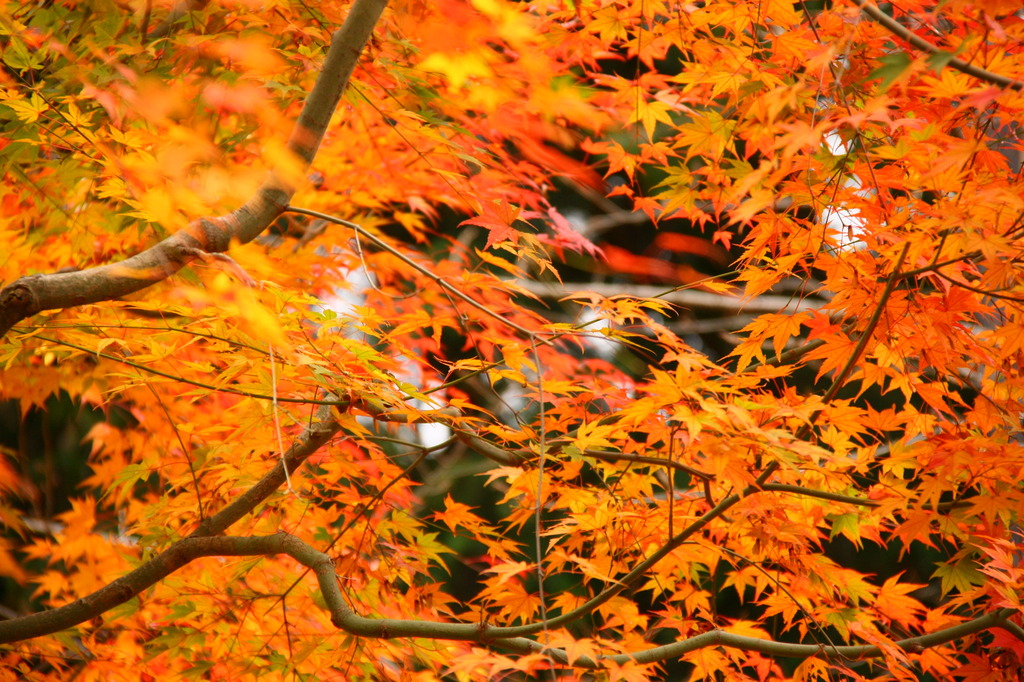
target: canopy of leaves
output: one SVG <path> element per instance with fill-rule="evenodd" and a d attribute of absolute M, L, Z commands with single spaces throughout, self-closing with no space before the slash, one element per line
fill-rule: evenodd
<path fill-rule="evenodd" d="M 1024 336 L 1023 20 L 1018 0 L 780 2 L 775 0 L 525 2 L 444 0 L 55 2 L 0 4 L 0 244 L 0 447 L 0 665 L 27 679 L 201 678 L 206 679 L 830 679 L 1014 679 L 1023 666 Z"/>

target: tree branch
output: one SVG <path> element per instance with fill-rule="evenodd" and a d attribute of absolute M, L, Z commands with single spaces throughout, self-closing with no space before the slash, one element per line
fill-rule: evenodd
<path fill-rule="evenodd" d="M 672 468 L 704 481 L 713 480 L 713 476 L 690 466 L 665 458 L 628 454 L 605 450 L 591 449 L 582 450 L 582 454 L 602 461 L 615 462 L 623 461 L 653 465 L 651 466 Z"/>
<path fill-rule="evenodd" d="M 213 392 L 218 392 L 250 398 L 255 400 L 274 401 L 281 403 L 292 403 L 306 405 L 334 405 L 343 408 L 350 406 L 351 401 L 346 399 L 315 399 L 311 398 L 276 396 L 252 392 L 227 386 L 219 386 L 185 378 L 170 372 L 166 372 L 145 364 L 134 362 L 125 358 L 101 351 L 96 351 L 92 349 L 55 338 L 38 334 L 35 338 L 57 345 L 77 350 L 98 358 L 109 360 L 123 364 L 140 372 L 157 376 Z"/>
<path fill-rule="evenodd" d="M 793 313 L 807 309 L 815 309 L 826 302 L 817 300 L 800 298 L 795 296 L 763 295 L 750 299 L 734 296 L 659 286 L 594 282 L 578 285 L 517 280 L 517 285 L 537 296 L 560 299 L 577 293 L 590 292 L 607 297 L 625 295 L 663 300 L 690 309 L 716 309 L 750 313 Z"/>
<path fill-rule="evenodd" d="M 867 0 L 854 0 L 864 13 L 895 35 L 913 46 L 931 55 L 941 52 L 940 48 L 909 30 L 893 18 L 887 15 L 871 2 Z M 951 67 L 964 73 L 970 75 L 997 86 L 1018 91 L 1024 89 L 1024 82 L 972 65 L 957 58 L 952 58 L 946 63 Z"/>
<path fill-rule="evenodd" d="M 333 417 L 331 407 L 323 404 L 317 412 L 316 419 L 292 445 L 283 457 L 279 458 L 275 467 L 244 493 L 213 516 L 203 519 L 191 537 L 199 537 L 219 534 L 243 517 L 282 486 L 288 478 L 285 471 L 287 465 L 287 474 L 293 474 L 301 464 L 330 440 L 341 428 L 339 422 Z"/>
<path fill-rule="evenodd" d="M 88 596 L 61 607 L 6 620 L 0 621 L 0 643 L 19 641 L 50 634 L 76 626 L 126 602 L 196 557 L 182 558 L 188 554 L 188 541 L 215 535 L 224 531 L 276 491 L 285 481 L 284 465 L 292 472 L 333 437 L 341 427 L 331 414 L 331 407 L 324 405 L 318 411 L 317 418 L 292 445 L 272 470 L 230 504 L 214 515 L 202 520 L 192 536 L 176 543 L 166 550 Z"/>
<path fill-rule="evenodd" d="M 800 659 L 821 656 L 828 659 L 845 659 L 852 660 L 878 657 L 884 654 L 879 647 L 872 645 L 828 645 L 789 643 L 740 635 L 719 630 L 714 630 L 667 645 L 629 654 L 601 657 L 596 662 L 584 656 L 571 663 L 578 667 L 599 667 L 601 661 L 610 661 L 621 665 L 628 662 L 651 663 L 678 658 L 687 653 L 700 649 L 717 646 L 746 651 L 754 651 L 771 656 Z M 941 645 L 995 627 L 1011 630 L 1016 625 L 1006 620 L 1017 612 L 1013 609 L 1000 609 L 961 624 L 930 633 L 897 641 L 892 644 L 905 651 L 916 651 Z M 533 644 L 526 650 L 533 653 L 546 652 L 562 663 L 568 663 L 565 652 L 547 649 L 539 643 L 524 640 Z M 521 646 L 522 640 L 511 642 L 512 646 Z"/>
<path fill-rule="evenodd" d="M 286 554 L 314 572 L 333 624 L 344 631 L 357 636 L 385 639 L 404 638 L 424 638 L 479 642 L 523 652 L 544 653 L 561 663 L 583 668 L 601 668 L 605 662 L 626 663 L 652 663 L 678 657 L 693 651 L 710 647 L 725 647 L 782 657 L 805 658 L 819 655 L 828 658 L 855 659 L 883 656 L 882 648 L 872 645 L 829 645 L 786 643 L 756 638 L 715 630 L 667 645 L 633 653 L 598 658 L 580 657 L 571 661 L 564 650 L 550 649 L 539 643 L 525 638 L 502 636 L 511 629 L 475 623 L 452 623 L 412 620 L 367 618 L 356 614 L 346 603 L 331 557 L 289 534 L 279 533 L 271 536 L 239 537 L 190 537 L 179 542 L 144 565 L 88 598 L 42 615 L 54 614 L 67 609 L 86 610 L 89 600 L 98 603 L 116 599 L 120 601 L 105 606 L 104 611 L 133 597 L 152 584 L 194 560 L 205 557 L 276 555 Z M 1001 609 L 960 624 L 931 633 L 894 642 L 895 646 L 908 651 L 917 651 L 942 644 L 995 627 L 1006 627 L 1015 609 Z M 25 619 L 0 623 L 0 643 L 15 641 L 5 626 Z"/>
<path fill-rule="evenodd" d="M 323 220 L 351 228 L 362 238 L 366 239 L 397 258 L 411 268 L 430 279 L 447 292 L 465 302 L 481 312 L 530 338 L 535 338 L 535 333 L 524 327 L 510 320 L 508 316 L 498 313 L 457 288 L 444 279 L 409 257 L 377 236 L 366 230 L 358 224 L 321 212 L 295 206 L 287 206 L 286 211 Z M 545 339 L 537 339 L 538 343 L 550 343 Z"/>
<path fill-rule="evenodd" d="M 226 251 L 233 241 L 246 243 L 258 236 L 283 212 L 296 188 L 272 171 L 262 185 L 247 203 L 226 215 L 198 220 L 154 246 L 123 261 L 74 272 L 40 274 L 23 277 L 0 290 L 0 337 L 4 336 L 14 324 L 39 312 L 100 302 L 124 296 L 146 288 L 174 274 L 203 252 L 213 253 Z M 289 139 L 288 149 L 308 166 L 315 155 L 334 111 L 357 63 L 358 59 L 386 5 L 388 0 L 355 0 L 343 26 L 334 33 L 325 62 Z"/>

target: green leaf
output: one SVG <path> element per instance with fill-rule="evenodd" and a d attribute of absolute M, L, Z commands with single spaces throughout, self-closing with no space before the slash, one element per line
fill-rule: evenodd
<path fill-rule="evenodd" d="M 949 62 L 955 58 L 955 53 L 949 52 L 943 50 L 939 50 L 927 57 L 927 63 L 932 70 L 936 72 L 940 71 L 949 64 Z"/>
<path fill-rule="evenodd" d="M 935 571 L 934 576 L 941 578 L 941 591 L 943 598 L 954 588 L 961 593 L 966 593 L 976 586 L 985 583 L 985 577 L 977 568 L 975 562 L 969 559 L 961 559 L 954 562 L 939 564 L 939 568 Z"/>
<path fill-rule="evenodd" d="M 905 73 L 913 63 L 913 59 L 905 52 L 897 52 L 879 58 L 878 60 L 882 65 L 870 73 L 868 79 L 881 79 L 879 86 L 879 91 L 884 92 L 892 85 L 892 83 Z"/>
<path fill-rule="evenodd" d="M 21 43 L 14 40 L 3 54 L 3 62 L 12 69 L 20 72 L 28 70 L 39 70 L 45 65 L 45 61 L 41 57 L 41 53 L 37 51 L 30 51 Z"/>
<path fill-rule="evenodd" d="M 832 517 L 832 526 L 830 536 L 830 540 L 839 535 L 846 537 L 852 543 L 859 548 L 861 545 L 860 524 L 861 522 L 860 515 L 856 513 L 845 513 L 847 514 L 836 515 Z"/>
<path fill-rule="evenodd" d="M 189 670 L 180 674 L 184 679 L 204 679 L 205 674 L 214 667 L 215 663 L 210 661 L 195 661 L 190 664 Z"/>

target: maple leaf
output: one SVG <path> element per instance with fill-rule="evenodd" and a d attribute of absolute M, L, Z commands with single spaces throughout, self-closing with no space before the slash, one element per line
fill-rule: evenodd
<path fill-rule="evenodd" d="M 518 242 L 521 233 L 512 226 L 520 217 L 521 209 L 503 199 L 498 201 L 483 204 L 483 212 L 477 216 L 463 221 L 458 226 L 470 224 L 480 226 L 488 230 L 488 236 L 485 248 L 490 248 L 504 241 L 509 241 L 514 244 Z"/>
<path fill-rule="evenodd" d="M 876 599 L 875 607 L 888 618 L 906 628 L 910 628 L 918 623 L 919 616 L 924 610 L 924 605 L 915 598 L 907 596 L 910 592 L 922 589 L 924 585 L 900 582 L 901 573 L 888 578 L 879 589 Z"/>
<path fill-rule="evenodd" d="M 514 562 L 512 563 L 504 563 L 487 569 L 485 572 L 497 574 L 498 578 L 497 584 L 500 585 L 506 583 L 516 577 L 528 572 L 537 570 L 535 564 L 530 564 L 523 562 Z"/>
<path fill-rule="evenodd" d="M 586 253 L 592 256 L 598 257 L 603 255 L 603 251 L 582 234 L 554 207 L 548 207 L 547 214 L 550 218 L 555 237 L 551 242 L 557 246 L 562 246 L 581 253 Z"/>

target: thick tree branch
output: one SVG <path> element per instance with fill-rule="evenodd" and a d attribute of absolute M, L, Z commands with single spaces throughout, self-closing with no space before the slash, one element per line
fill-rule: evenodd
<path fill-rule="evenodd" d="M 828 645 L 789 643 L 750 637 L 713 629 L 708 632 L 670 644 L 634 653 L 603 657 L 597 661 L 587 658 L 579 658 L 571 664 L 578 667 L 600 667 L 600 661 L 610 661 L 621 665 L 628 662 L 649 663 L 677 659 L 687 653 L 709 647 L 723 647 L 740 650 L 757 652 L 771 656 L 787 658 L 807 658 L 818 656 L 828 659 L 841 659 L 852 660 L 881 657 L 884 653 L 879 647 L 872 645 Z M 904 651 L 916 652 L 947 643 L 996 627 L 1011 630 L 1017 626 L 1007 619 L 1017 612 L 1013 609 L 1002 609 L 984 615 L 967 622 L 920 636 L 908 638 L 893 642 L 894 646 Z M 531 642 L 527 649 L 516 649 L 525 652 L 549 652 L 558 662 L 569 663 L 564 651 L 546 649 L 541 643 L 520 639 L 510 643 L 520 647 L 522 642 Z M 502 647 L 506 642 L 498 642 Z"/>
<path fill-rule="evenodd" d="M 174 274 L 202 253 L 224 252 L 234 241 L 245 243 L 260 235 L 282 212 L 297 189 L 272 171 L 252 199 L 228 215 L 200 219 L 154 246 L 123 261 L 81 271 L 32 275 L 20 278 L 0 291 L 0 338 L 19 321 L 43 311 L 95 303 L 124 296 L 146 288 Z M 332 37 L 330 49 L 316 83 L 306 101 L 289 141 L 289 149 L 308 166 L 314 157 L 343 91 L 388 0 L 356 0 L 343 25 Z"/>
<path fill-rule="evenodd" d="M 880 24 L 893 34 L 916 48 L 933 55 L 943 51 L 940 48 L 909 30 L 893 18 L 883 12 L 874 4 L 866 0 L 853 0 L 868 17 Z M 1024 82 L 972 65 L 957 58 L 951 58 L 947 63 L 950 67 L 1002 88 L 1017 90 L 1024 90 Z"/>
<path fill-rule="evenodd" d="M 190 537 L 179 542 L 144 565 L 89 598 L 75 602 L 64 609 L 86 610 L 89 600 L 100 601 L 114 599 L 121 603 L 135 596 L 152 584 L 194 560 L 214 556 L 251 556 L 286 554 L 313 571 L 334 625 L 353 635 L 383 639 L 404 638 L 424 638 L 479 642 L 523 652 L 543 652 L 558 662 L 584 668 L 601 668 L 605 662 L 625 663 L 629 662 L 650 663 L 677 658 L 689 652 L 708 647 L 725 647 L 782 657 L 801 658 L 820 656 L 828 658 L 855 659 L 882 656 L 884 651 L 875 645 L 844 645 L 794 644 L 756 638 L 715 630 L 671 644 L 634 653 L 599 658 L 581 657 L 570 661 L 565 651 L 547 648 L 529 639 L 505 636 L 511 629 L 473 623 L 451 623 L 411 620 L 366 618 L 355 613 L 345 600 L 332 559 L 294 536 L 284 533 L 268 536 L 246 537 Z M 1015 609 L 1000 609 L 964 623 L 931 633 L 894 642 L 894 646 L 907 651 L 916 651 L 950 642 L 994 627 L 1006 627 Z M 5 625 L 19 620 L 0 624 L 0 643 L 14 641 Z"/>
<path fill-rule="evenodd" d="M 81 624 L 133 598 L 192 559 L 181 560 L 183 543 L 221 533 L 244 516 L 281 487 L 285 480 L 284 466 L 292 473 L 307 459 L 329 441 L 341 427 L 331 414 L 331 407 L 324 405 L 318 411 L 316 419 L 292 445 L 273 469 L 235 500 L 217 513 L 201 521 L 198 528 L 190 538 L 178 542 L 132 571 L 84 598 L 54 609 L 0 621 L 0 643 L 20 641 L 58 632 Z"/>
<path fill-rule="evenodd" d="M 317 412 L 316 419 L 293 444 L 271 471 L 266 474 L 255 484 L 236 499 L 214 515 L 202 520 L 192 537 L 215 535 L 221 533 L 248 513 L 282 486 L 288 478 L 285 468 L 288 474 L 293 474 L 304 461 L 326 444 L 340 429 L 340 423 L 333 417 L 331 407 L 323 404 Z"/>
<path fill-rule="evenodd" d="M 845 645 L 793 644 L 742 636 L 717 630 L 667 645 L 635 653 L 590 659 L 586 657 L 570 661 L 564 651 L 548 649 L 525 636 L 575 621 L 637 581 L 655 565 L 709 523 L 745 497 L 770 490 L 815 496 L 792 486 L 766 485 L 767 490 L 751 487 L 725 498 L 616 583 L 578 608 L 541 623 L 507 627 L 480 624 L 368 618 L 356 614 L 345 601 L 330 557 L 287 533 L 258 537 L 231 537 L 217 536 L 277 490 L 285 480 L 282 462 L 229 506 L 202 522 L 198 531 L 91 595 L 60 608 L 0 622 L 0 644 L 24 640 L 71 628 L 126 602 L 194 559 L 211 556 L 239 556 L 287 554 L 315 572 L 334 625 L 356 636 L 388 639 L 406 637 L 472 641 L 527 653 L 544 652 L 560 663 L 587 668 L 600 668 L 603 661 L 648 663 L 677 658 L 698 649 L 716 645 L 776 656 L 802 658 L 818 655 L 831 658 L 855 659 L 882 656 L 884 651 L 873 645 Z M 894 646 L 911 651 L 936 646 L 994 627 L 1002 627 L 1016 636 L 1021 629 L 1007 620 L 1016 611 L 1004 609 L 943 630 L 894 642 Z M 327 406 L 322 406 L 317 420 L 292 447 L 284 458 L 291 472 L 335 434 L 339 427 Z"/>
<path fill-rule="evenodd" d="M 713 520 L 723 515 L 742 499 L 759 491 L 755 486 L 749 486 L 742 491 L 729 495 L 690 524 L 616 582 L 578 607 L 574 609 L 540 623 L 500 628 L 495 636 L 510 637 L 528 636 L 575 621 L 592 612 L 618 594 L 637 583 L 648 571 L 705 527 Z"/>

